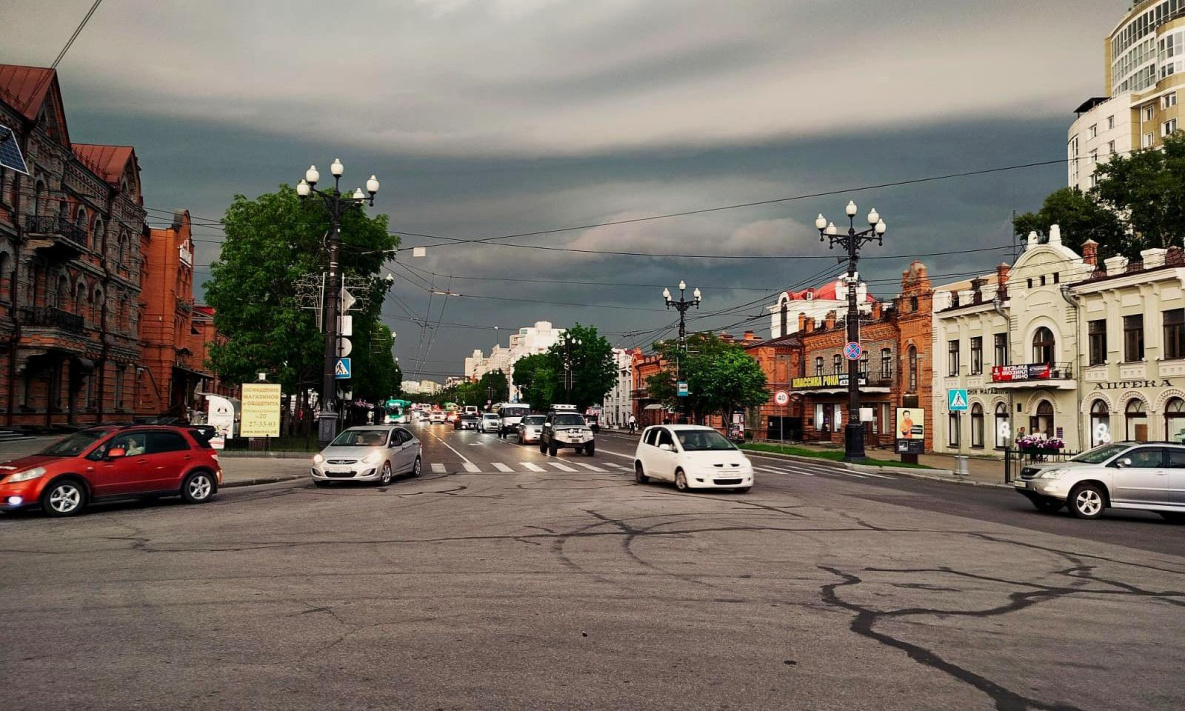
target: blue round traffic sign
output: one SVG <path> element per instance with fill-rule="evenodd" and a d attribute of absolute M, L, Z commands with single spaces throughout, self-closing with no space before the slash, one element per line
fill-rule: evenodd
<path fill-rule="evenodd" d="M 862 348 L 859 342 L 848 342 L 844 349 L 845 356 L 849 360 L 859 360 L 862 355 Z"/>

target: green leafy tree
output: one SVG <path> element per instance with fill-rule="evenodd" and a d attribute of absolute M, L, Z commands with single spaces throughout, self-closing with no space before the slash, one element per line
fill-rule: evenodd
<path fill-rule="evenodd" d="M 520 393 L 520 401 L 528 403 L 534 408 L 540 410 L 547 410 L 555 401 L 556 390 L 558 383 L 554 360 L 548 353 L 528 355 L 518 360 L 514 366 L 514 382 Z"/>
<path fill-rule="evenodd" d="M 1056 190 L 1046 197 L 1040 210 L 1019 215 L 1015 218 L 1014 225 L 1015 234 L 1023 240 L 1032 232 L 1037 232 L 1042 241 L 1047 241 L 1050 225 L 1059 225 L 1064 243 L 1077 250 L 1088 240 L 1093 240 L 1099 244 L 1099 252 L 1103 255 L 1127 254 L 1132 245 L 1121 222 L 1114 212 L 1101 205 L 1091 196 L 1075 187 Z"/>
<path fill-rule="evenodd" d="M 1118 214 L 1134 236 L 1132 241 L 1133 250 L 1118 253 L 1133 259 L 1139 259 L 1139 249 L 1181 246 L 1185 223 L 1185 132 L 1177 132 L 1165 138 L 1161 148 L 1136 151 L 1129 156 L 1116 156 L 1097 168 L 1098 183 L 1091 193 L 1101 204 Z"/>
<path fill-rule="evenodd" d="M 702 415 L 713 413 L 722 415 L 725 422 L 729 421 L 734 410 L 751 408 L 766 402 L 769 396 L 766 378 L 757 361 L 748 355 L 741 345 L 729 343 L 710 333 L 696 333 L 686 337 L 687 354 L 681 353 L 677 342 L 668 341 L 654 344 L 655 351 L 660 355 L 664 366 L 663 370 L 647 379 L 647 386 L 651 397 L 663 403 L 670 409 L 679 409 L 684 399 L 689 411 Z M 680 372 L 688 385 L 688 395 L 684 398 L 677 397 L 677 378 Z"/>
<path fill-rule="evenodd" d="M 565 332 L 564 337 L 547 351 L 552 371 L 558 376 L 558 389 L 554 391 L 553 397 L 569 398 L 576 407 L 582 411 L 587 407 L 603 403 L 604 397 L 613 387 L 616 381 L 616 368 L 610 343 L 592 326 L 583 326 L 578 323 Z M 571 382 L 570 394 L 565 382 L 566 373 L 570 368 Z M 567 359 L 569 368 L 564 368 Z"/>
<path fill-rule="evenodd" d="M 476 385 L 481 405 L 490 399 L 491 403 L 506 402 L 509 398 L 509 386 L 506 374 L 500 370 L 484 373 Z"/>

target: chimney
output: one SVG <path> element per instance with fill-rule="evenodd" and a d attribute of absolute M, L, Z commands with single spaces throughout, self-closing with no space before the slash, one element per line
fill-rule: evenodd
<path fill-rule="evenodd" d="M 882 303 L 878 301 L 873 303 L 872 307 L 871 316 L 873 320 L 880 320 L 882 317 Z"/>
<path fill-rule="evenodd" d="M 721 340 L 727 343 L 731 343 L 734 341 L 734 337 L 730 334 L 725 332 L 720 335 Z"/>
<path fill-rule="evenodd" d="M 799 323 L 798 328 L 798 332 L 803 332 L 806 328 L 806 324 L 807 318 L 805 312 L 800 312 L 798 321 Z"/>
<path fill-rule="evenodd" d="M 749 342 L 753 341 L 758 340 L 754 331 L 745 331 L 744 334 L 743 339 L 745 342 Z"/>
<path fill-rule="evenodd" d="M 1049 232 L 1048 244 L 1054 246 L 1060 246 L 1062 242 L 1061 234 L 1059 225 L 1051 225 Z"/>
<path fill-rule="evenodd" d="M 1039 243 L 1038 235 L 1036 231 L 1032 231 L 1028 234 L 1027 238 L 1025 251 L 1031 250 L 1037 247 Z"/>
<path fill-rule="evenodd" d="M 825 328 L 830 329 L 834 328 L 837 319 L 837 315 L 835 311 L 828 311 L 825 317 Z"/>
<path fill-rule="evenodd" d="M 1107 275 L 1112 276 L 1119 274 L 1124 273 L 1128 264 L 1128 258 L 1121 256 L 1114 256 L 1104 260 Z"/>
<path fill-rule="evenodd" d="M 813 332 L 815 328 L 815 320 L 812 318 L 808 318 L 805 323 L 805 327 L 804 332 L 809 334 Z"/>
<path fill-rule="evenodd" d="M 1085 263 L 1093 267 L 1097 267 L 1098 263 L 1098 248 L 1099 244 L 1092 239 L 1088 239 L 1083 245 L 1083 259 Z"/>
<path fill-rule="evenodd" d="M 976 277 L 971 280 L 971 286 L 973 303 L 979 303 L 982 299 L 982 288 L 985 282 L 984 278 Z"/>

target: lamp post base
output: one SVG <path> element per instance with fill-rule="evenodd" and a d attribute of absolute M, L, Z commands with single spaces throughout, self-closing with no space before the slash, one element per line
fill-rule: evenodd
<path fill-rule="evenodd" d="M 867 459 L 865 452 L 864 441 L 865 430 L 862 423 L 849 422 L 845 428 L 845 448 L 843 460 L 846 462 L 861 462 Z"/>
<path fill-rule="evenodd" d="M 323 411 L 318 416 L 318 441 L 322 446 L 326 446 L 336 438 L 338 425 L 338 413 L 330 411 L 329 412 Z"/>

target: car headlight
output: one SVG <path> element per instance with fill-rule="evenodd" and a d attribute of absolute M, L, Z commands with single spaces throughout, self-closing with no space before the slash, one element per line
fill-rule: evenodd
<path fill-rule="evenodd" d="M 46 469 L 40 466 L 25 471 L 19 472 L 7 478 L 7 483 L 14 483 L 27 481 L 36 479 L 42 476 L 46 473 Z"/>
<path fill-rule="evenodd" d="M 319 453 L 314 455 L 312 459 L 313 463 L 320 464 L 324 462 L 324 457 Z"/>
<path fill-rule="evenodd" d="M 1041 472 L 1037 477 L 1039 479 L 1055 479 L 1059 478 L 1062 473 L 1065 473 L 1060 469 L 1049 469 Z"/>
<path fill-rule="evenodd" d="M 376 451 L 369 454 L 361 460 L 367 464 L 378 464 L 382 459 L 382 455 Z"/>

